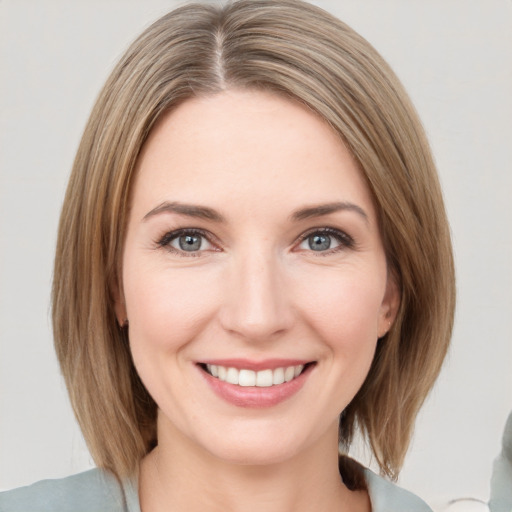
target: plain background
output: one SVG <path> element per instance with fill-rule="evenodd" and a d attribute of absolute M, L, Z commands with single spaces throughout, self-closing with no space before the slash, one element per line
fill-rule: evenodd
<path fill-rule="evenodd" d="M 439 511 L 449 499 L 469 496 L 487 500 L 493 456 L 497 455 L 502 431 L 512 400 L 512 0 L 317 0 L 317 4 L 340 17 L 367 38 L 391 64 L 410 93 L 430 137 L 443 186 L 453 234 L 458 280 L 458 305 L 452 349 L 440 378 L 418 419 L 415 437 L 399 483 L 422 496 Z M 39 479 L 61 477 L 93 466 L 72 415 L 53 351 L 49 312 L 49 300 L 56 227 L 66 181 L 84 124 L 97 94 L 117 58 L 140 31 L 178 3 L 169 0 L 0 0 L 0 481 L 0 490 L 23 485 Z"/>

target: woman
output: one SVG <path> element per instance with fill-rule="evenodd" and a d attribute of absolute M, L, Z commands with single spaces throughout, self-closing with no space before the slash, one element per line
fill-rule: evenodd
<path fill-rule="evenodd" d="M 344 24 L 319 9 L 300 1 L 238 1 L 221 8 L 204 5 L 188 5 L 161 18 L 134 42 L 109 78 L 94 108 L 76 158 L 61 216 L 54 277 L 53 314 L 56 349 L 75 412 L 99 470 L 1 495 L 0 510 L 76 510 L 77 504 L 84 510 L 250 510 L 264 506 L 266 510 L 429 510 L 422 502 L 344 456 L 357 430 L 366 436 L 383 475 L 396 478 L 406 452 L 416 414 L 439 372 L 450 339 L 454 304 L 454 281 L 449 231 L 433 161 L 419 121 L 397 78 L 373 48 Z"/>

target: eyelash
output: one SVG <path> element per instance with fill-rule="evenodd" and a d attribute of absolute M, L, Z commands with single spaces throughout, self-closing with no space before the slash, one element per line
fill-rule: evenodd
<path fill-rule="evenodd" d="M 300 244 L 306 240 L 311 236 L 316 234 L 327 235 L 335 239 L 339 244 L 339 246 L 334 248 L 323 251 L 316 251 L 310 250 L 318 256 L 325 256 L 348 249 L 355 249 L 355 242 L 353 238 L 345 232 L 331 227 L 324 227 L 322 228 L 314 228 L 301 235 L 298 242 Z"/>
<path fill-rule="evenodd" d="M 182 236 L 198 236 L 207 240 L 210 244 L 214 245 L 211 240 L 212 236 L 211 234 L 203 230 L 195 228 L 184 228 L 165 233 L 156 243 L 157 247 L 163 248 L 174 254 L 184 257 L 199 257 L 202 251 L 189 252 L 176 249 L 170 245 L 172 241 Z"/>
<path fill-rule="evenodd" d="M 341 230 L 329 227 L 324 227 L 320 228 L 313 228 L 300 235 L 295 245 L 299 245 L 311 236 L 316 234 L 327 235 L 335 239 L 339 244 L 337 247 L 323 251 L 315 251 L 311 249 L 309 252 L 316 253 L 317 256 L 324 256 L 339 252 L 347 249 L 351 249 L 355 248 L 355 241 L 351 236 Z M 172 241 L 182 236 L 198 236 L 207 240 L 210 244 L 215 245 L 212 241 L 213 236 L 208 232 L 201 229 L 193 228 L 184 228 L 165 233 L 161 238 L 156 241 L 157 248 L 163 248 L 172 253 L 182 257 L 199 257 L 203 251 L 202 250 L 186 252 L 188 251 L 178 250 L 170 245 Z"/>

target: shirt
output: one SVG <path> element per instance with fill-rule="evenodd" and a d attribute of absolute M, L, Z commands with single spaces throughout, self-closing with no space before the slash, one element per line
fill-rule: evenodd
<path fill-rule="evenodd" d="M 104 470 L 96 468 L 70 477 L 54 480 L 44 480 L 26 487 L 0 493 L 0 512 L 141 512 L 139 503 L 137 478 L 127 479 L 120 482 L 110 473 Z M 430 508 L 418 497 L 366 469 L 365 476 L 373 512 L 433 512 Z"/>

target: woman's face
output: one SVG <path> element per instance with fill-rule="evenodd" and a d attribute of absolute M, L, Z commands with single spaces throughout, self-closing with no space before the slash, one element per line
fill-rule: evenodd
<path fill-rule="evenodd" d="M 375 210 L 367 185 L 345 146 L 327 124 L 301 105 L 269 93 L 231 90 L 217 95 L 189 100 L 161 119 L 152 132 L 139 159 L 124 250 L 122 284 L 116 309 L 119 320 L 129 319 L 129 338 L 137 372 L 159 407 L 159 439 L 180 439 L 199 452 L 231 462 L 261 464 L 286 460 L 320 443 L 336 444 L 338 415 L 351 401 L 367 375 L 379 336 L 386 332 L 398 306 L 396 288 L 389 278 Z"/>

